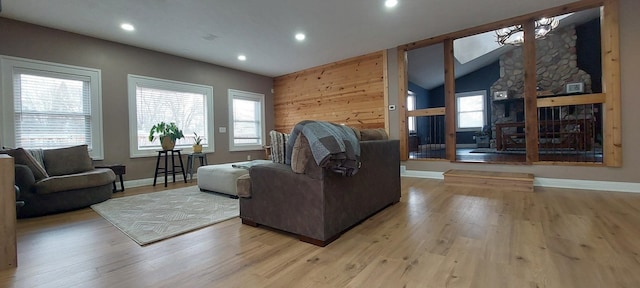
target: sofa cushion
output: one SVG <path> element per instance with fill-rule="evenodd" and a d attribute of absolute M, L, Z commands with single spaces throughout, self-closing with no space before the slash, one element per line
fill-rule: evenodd
<path fill-rule="evenodd" d="M 47 194 L 64 191 L 88 188 L 91 187 L 97 187 L 112 183 L 115 179 L 115 175 L 111 169 L 105 168 L 96 169 L 81 173 L 58 176 L 52 176 L 35 183 L 33 187 L 34 191 L 39 194 Z"/>
<path fill-rule="evenodd" d="M 278 163 L 285 164 L 287 142 L 290 136 L 291 135 L 273 130 L 269 133 L 271 141 L 271 158 L 274 163 Z"/>
<path fill-rule="evenodd" d="M 50 176 L 57 176 L 80 173 L 91 170 L 93 169 L 92 160 L 89 155 L 87 145 L 80 145 L 66 148 L 52 149 L 44 150 L 44 156 L 45 168 Z"/>
<path fill-rule="evenodd" d="M 49 177 L 48 173 L 32 155 L 22 148 L 15 149 L 11 149 L 5 150 L 0 151 L 0 154 L 7 154 L 14 158 L 15 164 L 19 164 L 27 166 L 32 172 L 36 181 Z"/>
<path fill-rule="evenodd" d="M 360 130 L 361 137 L 361 141 L 382 140 L 388 140 L 388 136 L 384 128 L 379 128 L 377 129 L 364 129 Z"/>

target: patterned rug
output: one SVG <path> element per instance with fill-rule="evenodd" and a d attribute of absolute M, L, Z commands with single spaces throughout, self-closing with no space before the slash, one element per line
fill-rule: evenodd
<path fill-rule="evenodd" d="M 206 192 L 200 192 L 197 186 L 183 188 L 151 193 L 111 199 L 101 203 L 92 205 L 91 208 L 140 245 L 145 245 L 178 235 L 233 218 L 239 216 L 239 200 Z"/>

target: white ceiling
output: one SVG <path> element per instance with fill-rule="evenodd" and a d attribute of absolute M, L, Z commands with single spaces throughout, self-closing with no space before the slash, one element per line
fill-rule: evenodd
<path fill-rule="evenodd" d="M 398 0 L 399 4 L 393 9 L 384 8 L 384 0 L 3 0 L 0 16 L 140 47 L 273 77 L 336 61 L 467 28 L 572 2 L 575 0 Z M 118 27 L 123 22 L 129 22 L 137 28 L 133 33 L 127 33 Z M 306 33 L 307 38 L 302 44 L 295 41 L 294 34 L 299 31 Z M 237 60 L 238 53 L 246 55 L 247 59 L 244 63 Z M 212 40 L 206 40 L 212 35 L 217 37 Z"/>

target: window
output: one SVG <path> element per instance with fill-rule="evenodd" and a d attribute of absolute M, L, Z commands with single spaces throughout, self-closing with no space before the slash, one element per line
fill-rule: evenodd
<path fill-rule="evenodd" d="M 486 122 L 485 102 L 486 96 L 486 91 L 478 91 L 459 93 L 456 94 L 457 122 L 457 131 L 472 131 L 482 129 Z"/>
<path fill-rule="evenodd" d="M 134 75 L 128 75 L 128 81 L 130 137 L 130 151 L 131 157 L 144 157 L 156 155 L 156 151 L 162 148 L 159 141 L 150 142 L 148 138 L 150 130 L 154 125 L 160 122 L 175 122 L 179 129 L 183 131 L 185 138 L 176 141 L 176 149 L 191 148 L 194 143 L 194 132 L 204 138 L 202 143 L 204 152 L 214 152 L 213 129 L 213 87 L 209 86 L 173 81 Z"/>
<path fill-rule="evenodd" d="M 4 96 L 2 100 L 2 142 L 4 146 L 47 149 L 86 144 L 93 159 L 100 160 L 104 158 L 102 144 L 101 74 L 100 70 L 18 58 L 2 56 L 0 60 L 2 64 L 2 90 Z"/>
<path fill-rule="evenodd" d="M 416 107 L 416 100 L 415 93 L 411 91 L 408 92 L 407 101 L 407 111 L 414 111 Z M 408 126 L 408 130 L 410 134 L 416 133 L 417 130 L 416 125 L 416 117 L 414 116 L 410 116 L 412 117 L 408 117 L 408 121 L 407 122 Z"/>
<path fill-rule="evenodd" d="M 264 95 L 260 94 L 229 89 L 230 117 L 230 151 L 261 150 L 264 143 L 265 128 L 264 125 Z"/>

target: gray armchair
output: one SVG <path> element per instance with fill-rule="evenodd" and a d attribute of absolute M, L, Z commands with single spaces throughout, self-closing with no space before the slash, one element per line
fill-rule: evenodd
<path fill-rule="evenodd" d="M 115 174 L 109 169 L 95 169 L 89 156 L 86 145 L 67 148 L 44 150 L 44 167 L 23 149 L 19 148 L 3 152 L 15 157 L 15 182 L 19 189 L 19 196 L 15 199 L 24 202 L 24 206 L 17 210 L 18 218 L 34 217 L 82 208 L 111 198 L 112 192 L 112 184 L 115 179 Z"/>

